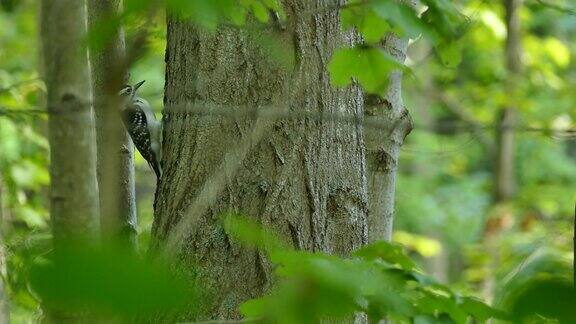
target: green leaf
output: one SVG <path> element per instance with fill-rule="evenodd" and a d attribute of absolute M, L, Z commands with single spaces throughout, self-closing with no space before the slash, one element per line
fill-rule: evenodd
<path fill-rule="evenodd" d="M 241 26 L 245 25 L 246 21 L 246 8 L 242 6 L 239 6 L 236 10 L 232 10 L 228 12 L 228 16 L 234 25 Z"/>
<path fill-rule="evenodd" d="M 16 210 L 14 212 L 17 219 L 25 222 L 28 227 L 33 228 L 42 228 L 47 226 L 47 219 L 48 217 L 46 212 L 42 213 L 42 210 L 37 210 L 26 205 L 22 205 Z"/>
<path fill-rule="evenodd" d="M 0 8 L 6 12 L 9 13 L 13 12 L 20 2 L 20 0 L 4 0 L 0 1 Z"/>
<path fill-rule="evenodd" d="M 123 2 L 124 14 L 134 14 L 146 12 L 150 7 L 152 5 L 152 1 L 150 0 L 124 0 Z M 172 1 L 168 0 L 168 4 Z"/>
<path fill-rule="evenodd" d="M 263 59 L 262 64 L 275 64 L 286 70 L 292 70 L 295 64 L 295 55 L 290 43 L 280 41 L 275 32 L 268 30 L 257 29 L 247 29 L 251 37 L 255 44 L 259 46 L 264 56 Z"/>
<path fill-rule="evenodd" d="M 576 303 L 576 294 L 572 283 L 562 278 L 554 277 L 537 277 L 518 288 L 512 300 L 511 307 L 513 315 L 518 322 L 524 322 L 543 317 L 556 320 L 560 323 L 576 323 L 576 313 L 574 310 Z"/>
<path fill-rule="evenodd" d="M 458 43 L 454 41 L 449 43 L 443 43 L 436 47 L 437 52 L 442 62 L 446 67 L 451 68 L 456 68 L 461 62 L 462 58 L 461 53 L 461 49 Z"/>
<path fill-rule="evenodd" d="M 89 30 L 87 36 L 87 45 L 90 47 L 91 51 L 99 51 L 103 50 L 106 46 L 116 34 L 121 26 L 122 22 L 121 17 L 113 17 L 101 21 Z"/>
<path fill-rule="evenodd" d="M 480 300 L 472 297 L 462 297 L 460 305 L 461 308 L 477 320 L 483 323 L 492 318 L 504 319 L 505 317 L 502 312 L 491 307 Z"/>
<path fill-rule="evenodd" d="M 271 253 L 281 250 L 289 250 L 289 248 L 277 237 L 272 233 L 262 228 L 260 224 L 244 216 L 236 214 L 228 214 L 223 217 L 224 223 L 224 228 L 226 233 L 237 239 L 246 245 L 257 247 Z"/>
<path fill-rule="evenodd" d="M 350 6 L 341 11 L 342 25 L 344 29 L 355 27 L 363 36 L 365 42 L 372 43 L 379 42 L 392 28 L 385 18 L 383 19 L 377 15 L 371 10 L 366 10 L 365 6 Z"/>
<path fill-rule="evenodd" d="M 335 53 L 328 67 L 333 85 L 340 87 L 346 86 L 352 83 L 352 78 L 356 78 L 360 84 L 364 87 L 367 92 L 379 94 L 383 93 L 387 89 L 389 78 L 389 74 L 395 70 L 408 70 L 405 66 L 399 63 L 391 56 L 378 49 L 372 48 L 360 48 L 356 47 L 351 49 L 341 49 Z"/>
<path fill-rule="evenodd" d="M 259 21 L 263 23 L 267 23 L 269 20 L 269 14 L 268 9 L 260 2 L 256 1 L 252 3 L 251 7 L 253 12 L 255 16 L 258 20 Z"/>
<path fill-rule="evenodd" d="M 410 7 L 404 4 L 397 3 L 393 1 L 375 1 L 370 3 L 373 11 L 380 17 L 387 20 L 393 27 L 396 34 L 401 37 L 417 38 L 421 33 L 428 37 L 432 37 L 432 35 L 429 31 L 429 29 L 417 15 L 415 11 Z"/>
<path fill-rule="evenodd" d="M 459 303 L 462 299 L 469 312 L 480 318 L 488 312 L 482 303 L 458 297 L 446 286 L 427 279 L 420 281 L 416 273 L 416 266 L 403 252 L 400 246 L 381 241 L 365 247 L 355 253 L 355 258 L 348 259 L 324 254 L 301 251 L 276 249 L 271 259 L 276 265 L 276 275 L 280 277 L 279 286 L 266 297 L 244 303 L 241 307 L 242 314 L 250 318 L 259 318 L 266 322 L 293 323 L 316 323 L 322 318 L 346 318 L 358 312 L 365 312 L 372 321 L 376 322 L 384 318 L 406 321 L 417 316 L 429 323 L 466 323 L 469 315 Z M 255 223 L 246 223 L 245 219 L 232 215 L 227 218 L 226 227 L 252 245 L 265 246 L 262 242 L 270 240 L 262 237 L 268 235 Z"/>
<path fill-rule="evenodd" d="M 279 0 L 262 0 L 265 6 L 270 9 L 274 11 L 278 12 L 282 11 L 282 7 L 280 4 Z"/>
<path fill-rule="evenodd" d="M 447 314 L 453 321 L 460 324 L 465 324 L 467 320 L 467 315 L 457 304 L 453 296 L 447 294 L 442 290 L 438 290 L 426 288 L 421 290 L 423 293 L 421 297 L 416 304 L 417 308 L 426 314 L 435 315 Z"/>
<path fill-rule="evenodd" d="M 384 241 L 379 241 L 369 245 L 362 248 L 355 253 L 355 257 L 356 256 L 363 258 L 367 260 L 371 260 L 380 259 L 389 263 L 399 265 L 403 269 L 409 271 L 417 270 L 418 268 L 414 262 L 406 255 L 404 253 L 401 246 L 391 243 Z"/>
<path fill-rule="evenodd" d="M 230 12 L 237 10 L 239 6 L 235 0 L 212 0 L 208 1 L 204 0 L 167 0 L 166 4 L 168 12 L 182 19 L 191 19 L 192 21 L 209 30 L 214 31 L 220 22 L 226 17 L 231 18 Z M 235 16 L 234 21 L 236 22 L 241 21 L 241 18 Z"/>
<path fill-rule="evenodd" d="M 330 73 L 331 81 L 335 86 L 343 87 L 348 85 L 352 82 L 351 78 L 355 75 L 356 71 L 359 70 L 360 65 L 359 60 L 359 53 L 354 49 L 344 49 L 336 52 L 332 58 L 331 62 L 329 64 L 328 69 Z"/>
<path fill-rule="evenodd" d="M 461 28 L 464 24 L 466 17 L 461 14 L 450 0 L 422 0 L 429 7 L 421 16 L 422 21 L 427 25 L 429 30 L 432 31 L 445 41 L 448 40 L 452 40 L 457 38 Z"/>

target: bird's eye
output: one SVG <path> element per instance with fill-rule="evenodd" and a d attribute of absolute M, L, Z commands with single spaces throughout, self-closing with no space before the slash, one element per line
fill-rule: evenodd
<path fill-rule="evenodd" d="M 133 91 L 132 87 L 131 87 L 127 85 L 123 87 L 119 93 L 119 95 L 123 95 L 123 96 L 127 95 L 131 95 L 132 91 Z"/>

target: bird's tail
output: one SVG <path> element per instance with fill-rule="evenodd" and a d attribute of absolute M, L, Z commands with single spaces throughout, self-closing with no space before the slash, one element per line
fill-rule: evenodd
<path fill-rule="evenodd" d="M 158 182 L 160 182 L 162 175 L 162 171 L 160 165 L 157 163 L 149 163 L 150 166 L 153 170 L 156 176 Z"/>

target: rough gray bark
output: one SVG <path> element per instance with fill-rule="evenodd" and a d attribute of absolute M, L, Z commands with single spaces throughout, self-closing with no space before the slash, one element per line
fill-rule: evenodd
<path fill-rule="evenodd" d="M 110 240 L 136 248 L 136 237 L 137 217 L 136 213 L 133 145 L 122 124 L 119 112 L 121 103 L 117 95 L 119 90 L 125 82 L 125 71 L 123 62 L 125 61 L 125 43 L 123 30 L 119 27 L 101 47 L 92 47 L 90 51 L 90 63 L 92 75 L 93 105 L 96 118 L 97 149 L 98 163 L 97 167 L 100 192 L 100 217 L 102 234 L 105 239 Z M 91 30 L 97 30 L 101 24 L 109 24 L 120 14 L 121 0 L 88 0 L 88 21 Z"/>
<path fill-rule="evenodd" d="M 56 245 L 70 239 L 94 239 L 99 231 L 98 212 L 98 189 L 96 177 L 96 165 L 94 121 L 90 108 L 90 83 L 86 51 L 83 45 L 86 33 L 85 2 L 77 0 L 43 0 L 41 10 L 41 25 L 45 70 L 45 81 L 47 89 L 47 108 L 49 115 L 48 127 L 51 156 L 50 173 L 51 177 L 50 210 L 54 240 Z"/>
<path fill-rule="evenodd" d="M 514 98 L 517 93 L 517 85 L 521 71 L 521 53 L 522 55 L 521 40 L 520 9 L 522 5 L 522 0 L 504 0 L 505 11 L 506 15 L 507 36 L 506 47 L 506 67 L 508 71 L 507 91 L 510 95 L 510 101 L 507 106 L 503 108 L 499 117 L 499 129 L 497 135 L 497 153 L 495 171 L 495 182 L 494 197 L 496 202 L 504 202 L 512 198 L 515 192 L 515 148 L 515 127 L 517 116 L 517 107 L 514 107 Z"/>
<path fill-rule="evenodd" d="M 175 248 L 179 259 L 190 265 L 197 264 L 206 270 L 199 275 L 215 294 L 200 310 L 198 318 L 239 318 L 237 307 L 243 301 L 263 294 L 272 282 L 271 265 L 266 255 L 251 249 L 245 249 L 229 237 L 222 227 L 220 214 L 240 211 L 279 233 L 298 249 L 346 255 L 367 242 L 367 209 L 366 174 L 362 126 L 352 123 L 340 123 L 333 120 L 308 118 L 275 120 L 258 117 L 258 112 L 236 118 L 192 113 L 188 110 L 211 108 L 240 113 L 255 109 L 325 114 L 344 114 L 350 116 L 363 116 L 363 96 L 357 86 L 337 90 L 330 86 L 327 65 L 335 49 L 345 44 L 352 44 L 355 36 L 341 32 L 338 10 L 332 9 L 343 3 L 335 0 L 283 0 L 289 23 L 284 30 L 272 27 L 267 31 L 280 42 L 288 45 L 295 58 L 295 65 L 287 69 L 270 57 L 249 32 L 223 26 L 213 35 L 175 19 L 168 19 L 167 69 L 165 93 L 164 176 L 158 192 L 153 232 L 155 249 Z"/>
<path fill-rule="evenodd" d="M 365 114 L 367 120 L 376 120 L 384 124 L 390 125 L 389 129 L 367 128 L 365 141 L 366 145 L 366 155 L 368 175 L 369 209 L 369 241 L 386 240 L 391 240 L 394 216 L 396 175 L 400 150 L 404 140 L 413 127 L 411 118 L 402 100 L 401 94 L 402 72 L 393 72 L 390 76 L 388 89 L 381 95 L 368 95 L 365 102 L 366 106 Z M 406 58 L 407 40 L 402 40 L 391 34 L 381 41 L 383 49 L 402 63 Z"/>

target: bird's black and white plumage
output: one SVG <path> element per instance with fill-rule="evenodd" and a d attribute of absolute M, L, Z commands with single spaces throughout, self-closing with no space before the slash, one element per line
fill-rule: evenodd
<path fill-rule="evenodd" d="M 162 126 L 161 122 L 157 120 L 148 102 L 144 99 L 136 96 L 136 90 L 145 82 L 142 81 L 133 86 L 127 85 L 120 91 L 119 95 L 123 98 L 122 117 L 123 122 L 135 146 L 153 170 L 158 180 L 160 180 L 162 175 L 162 171 L 160 163 L 161 159 L 162 131 Z"/>

